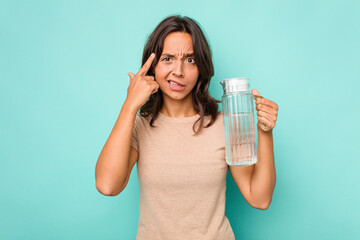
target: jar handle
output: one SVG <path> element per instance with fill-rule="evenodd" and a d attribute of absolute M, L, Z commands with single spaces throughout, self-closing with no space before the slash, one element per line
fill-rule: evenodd
<path fill-rule="evenodd" d="M 261 125 L 264 131 L 266 131 L 267 127 L 263 122 Z M 261 98 L 259 99 L 263 98 L 264 98 L 264 97 L 256 95 L 253 95 L 254 99 Z"/>

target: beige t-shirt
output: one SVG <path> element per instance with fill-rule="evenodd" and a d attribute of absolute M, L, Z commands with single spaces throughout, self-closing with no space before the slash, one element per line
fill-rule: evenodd
<path fill-rule="evenodd" d="M 136 240 L 214 240 L 233 240 L 235 237 L 228 219 L 225 215 L 225 200 L 227 165 L 225 159 L 225 140 L 222 114 L 219 112 L 217 119 L 211 127 L 202 129 L 199 135 L 194 136 L 193 125 L 200 115 L 190 117 L 178 118 L 169 117 L 160 113 L 154 123 L 155 128 L 149 126 L 150 117 L 145 118 L 137 114 L 134 126 L 131 146 L 138 150 L 139 156 L 137 163 L 137 170 L 140 187 L 139 219 Z M 210 117 L 205 117 L 204 126 L 210 121 Z M 195 127 L 197 130 L 198 122 Z"/>

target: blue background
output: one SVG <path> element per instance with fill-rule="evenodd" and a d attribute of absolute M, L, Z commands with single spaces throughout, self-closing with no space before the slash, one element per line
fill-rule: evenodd
<path fill-rule="evenodd" d="M 244 200 L 229 173 L 227 177 L 226 212 L 237 239 L 255 240 L 304 239 L 360 239 L 359 174 L 360 166 L 359 119 L 360 41 L 360 2 L 355 0 L 323 1 L 317 0 L 295 1 L 274 0 L 232 1 L 110 1 L 28 1 L 0 0 L 0 137 L 0 239 L 135 239 L 138 221 L 139 187 L 135 166 L 125 191 L 115 197 L 102 196 L 95 188 L 95 164 L 102 148 L 111 132 L 126 96 L 129 81 L 128 72 L 137 72 L 141 66 L 142 51 L 147 37 L 161 20 L 173 14 L 192 17 L 200 23 L 211 45 L 215 70 L 209 92 L 219 100 L 222 94 L 220 80 L 232 77 L 250 77 L 250 88 L 256 88 L 261 95 L 279 104 L 278 122 L 274 130 L 275 161 L 277 181 L 271 205 L 266 211 L 253 208 Z"/>

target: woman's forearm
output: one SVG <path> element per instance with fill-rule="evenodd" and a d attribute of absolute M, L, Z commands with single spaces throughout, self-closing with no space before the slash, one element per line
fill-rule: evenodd
<path fill-rule="evenodd" d="M 95 172 L 96 182 L 96 186 L 99 191 L 105 195 L 109 195 L 114 192 L 119 192 L 127 178 L 129 166 L 129 159 L 131 140 L 132 132 L 137 112 L 135 108 L 128 106 L 125 101 L 123 105 L 117 120 L 101 152 L 97 162 Z"/>
<path fill-rule="evenodd" d="M 258 128 L 258 139 L 257 158 L 257 162 L 254 166 L 254 170 L 251 179 L 251 195 L 255 202 L 261 207 L 266 209 L 270 205 L 276 181 L 276 176 L 274 159 L 273 140 L 272 131 L 268 132 L 265 132 Z"/>

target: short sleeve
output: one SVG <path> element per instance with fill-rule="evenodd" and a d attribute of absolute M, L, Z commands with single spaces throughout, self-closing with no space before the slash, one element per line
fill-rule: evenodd
<path fill-rule="evenodd" d="M 139 125 L 138 127 L 139 122 L 140 118 L 139 120 L 139 116 L 137 113 L 135 120 L 133 129 L 132 134 L 131 143 L 131 147 L 135 148 L 138 152 L 139 147 L 138 134 L 138 129 Z"/>

